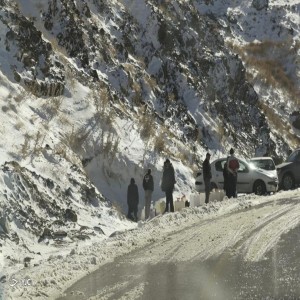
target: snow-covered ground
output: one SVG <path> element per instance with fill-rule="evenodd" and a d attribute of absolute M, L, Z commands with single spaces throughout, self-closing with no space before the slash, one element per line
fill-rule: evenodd
<path fill-rule="evenodd" d="M 189 243 L 189 249 L 183 246 L 172 259 L 180 260 L 191 260 L 196 255 L 206 259 L 211 256 L 220 254 L 225 249 L 243 237 L 246 232 L 255 228 L 260 228 L 271 220 L 273 221 L 255 234 L 242 245 L 245 260 L 257 261 L 263 259 L 264 255 L 279 241 L 281 235 L 298 225 L 300 221 L 299 189 L 287 192 L 279 192 L 270 196 L 260 197 L 252 195 L 241 196 L 236 199 L 225 199 L 220 202 L 213 201 L 207 205 L 194 208 L 186 208 L 181 211 L 157 216 L 146 222 L 131 223 L 128 227 L 128 222 L 124 220 L 124 228 L 109 237 L 96 237 L 77 245 L 64 243 L 61 249 L 57 249 L 46 259 L 40 259 L 35 265 L 33 260 L 29 267 L 21 269 L 16 272 L 12 270 L 6 274 L 5 283 L 1 283 L 1 288 L 3 292 L 3 299 L 54 299 L 61 294 L 64 290 L 78 279 L 117 257 L 148 244 L 160 242 L 164 249 L 158 252 L 154 251 L 150 254 L 148 260 L 154 262 L 162 259 L 162 255 L 168 259 L 167 252 L 170 251 L 180 243 L 180 238 L 168 242 L 164 239 L 170 234 L 186 228 L 187 235 L 194 233 L 202 242 L 199 249 L 199 242 L 195 250 Z M 218 218 L 216 226 L 207 225 L 201 232 L 197 232 L 197 227 L 193 228 L 199 221 L 212 220 L 220 216 L 228 216 L 229 213 L 243 209 L 243 215 L 239 217 Z M 10 255 L 16 250 L 7 248 L 5 255 Z M 265 204 L 263 208 L 259 209 L 259 204 Z M 286 204 L 281 201 L 286 199 Z"/>
<path fill-rule="evenodd" d="M 178 137 L 183 133 L 172 123 L 173 134 L 164 134 L 164 142 L 169 152 L 156 153 L 149 145 L 155 141 L 141 139 L 140 112 L 137 107 L 129 107 L 117 101 L 109 104 L 105 96 L 78 82 L 76 78 L 66 76 L 65 94 L 60 97 L 36 97 L 24 89 L 15 81 L 12 66 L 17 67 L 27 76 L 23 64 L 12 54 L 19 51 L 15 43 L 11 43 L 10 54 L 6 49 L 8 29 L 1 22 L 0 31 L 0 97 L 1 102 L 0 123 L 0 218 L 7 216 L 10 229 L 8 235 L 0 227 L 0 299 L 54 299 L 76 280 L 114 258 L 155 241 L 161 240 L 169 234 L 193 225 L 201 220 L 213 218 L 268 201 L 273 201 L 264 214 L 274 218 L 281 207 L 276 201 L 282 199 L 298 199 L 299 190 L 266 197 L 242 196 L 237 200 L 228 200 L 157 217 L 147 222 L 133 223 L 126 220 L 117 210 L 126 212 L 126 189 L 131 177 L 135 177 L 140 189 L 140 209 L 143 204 L 143 196 L 141 192 L 141 182 L 145 169 L 151 166 L 155 181 L 154 202 L 165 196 L 159 187 L 164 158 L 170 157 L 175 168 L 177 181 L 174 198 L 190 195 L 194 185 L 191 151 Z M 249 1 L 214 1 L 199 1 L 197 7 L 200 13 L 214 13 L 222 24 L 226 24 L 228 16 L 233 22 L 231 39 L 241 45 L 256 40 L 272 39 L 284 42 L 290 24 L 294 30 L 293 40 L 299 40 L 299 1 L 270 1 L 268 10 L 256 11 Z M 258 260 L 276 243 L 281 233 L 298 224 L 298 210 L 293 210 L 282 219 L 278 216 L 278 225 L 267 229 L 265 235 L 257 236 L 248 244 L 245 259 Z M 199 108 L 198 96 L 190 89 L 187 79 L 182 78 L 181 86 L 188 104 L 188 109 L 199 122 L 207 127 L 218 128 L 211 115 Z M 44 41 L 51 41 L 52 35 L 46 30 L 40 19 L 40 10 L 46 6 L 46 1 L 19 0 L 19 9 L 26 17 L 36 19 L 36 26 L 42 31 Z M 242 227 L 251 219 L 260 220 L 261 215 L 255 215 L 255 210 L 251 210 L 251 216 L 246 214 L 232 229 L 233 223 L 223 222 L 220 231 L 208 231 L 200 237 L 210 243 L 209 237 L 222 234 L 226 237 L 232 232 L 236 233 L 231 240 L 237 239 L 248 227 Z M 156 18 L 146 7 L 146 1 L 129 1 L 122 1 L 132 12 L 139 24 L 147 19 Z M 105 81 L 108 77 L 112 87 L 129 89 L 126 76 L 118 78 L 121 74 L 103 65 L 103 73 L 98 69 L 98 75 Z M 270 91 L 261 88 L 259 84 L 254 87 L 263 99 L 286 104 L 288 114 L 294 109 L 282 93 L 275 91 L 276 99 Z M 212 154 L 212 160 L 226 154 L 226 149 L 232 146 L 230 140 L 223 145 L 214 137 L 207 145 Z M 217 238 L 209 246 L 197 249 L 205 257 L 222 250 L 228 241 Z M 146 32 L 147 39 L 158 47 L 156 20 Z M 162 63 L 155 55 L 149 65 L 147 72 L 155 74 Z M 107 33 L 116 33 L 114 21 L 101 21 L 102 30 Z M 74 210 L 78 218 L 77 222 L 66 221 L 62 216 L 67 208 Z M 147 101 L 158 110 L 159 104 L 153 92 L 149 92 Z M 197 157 L 204 157 L 207 148 L 197 145 Z M 37 243 L 45 229 L 51 231 L 52 239 L 46 236 Z M 286 10 L 286 14 L 281 12 L 285 4 L 296 6 L 291 10 Z M 155 124 L 153 138 L 159 135 L 161 128 Z M 76 69 L 76 64 L 71 58 L 65 57 L 67 62 Z M 124 66 L 136 63 L 131 55 Z M 106 154 L 102 148 L 112 143 Z M 86 195 L 89 191 L 92 195 L 89 203 Z M 166 251 L 176 245 L 166 244 Z M 240 153 L 252 152 L 239 149 Z M 2 10 L 0 18 L 7 14 Z M 218 84 L 224 82 L 222 75 Z M 87 160 L 88 164 L 84 165 L 82 160 Z M 151 88 L 145 84 L 145 90 Z M 114 142 L 117 150 L 113 150 Z"/>

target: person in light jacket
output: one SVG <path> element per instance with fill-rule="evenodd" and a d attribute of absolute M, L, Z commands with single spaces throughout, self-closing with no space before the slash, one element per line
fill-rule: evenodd
<path fill-rule="evenodd" d="M 151 169 L 148 169 L 143 179 L 143 186 L 145 193 L 145 220 L 149 218 L 150 212 L 150 207 L 151 203 L 152 195 L 154 188 L 153 176 L 151 174 Z"/>
<path fill-rule="evenodd" d="M 139 197 L 138 188 L 135 182 L 134 178 L 131 178 L 130 184 L 129 184 L 127 192 L 127 196 L 128 212 L 127 218 L 132 219 L 130 220 L 136 221 L 138 220 L 137 215 L 138 209 Z M 133 216 L 132 217 L 132 212 L 135 215 Z"/>
<path fill-rule="evenodd" d="M 231 148 L 230 151 L 230 155 L 227 159 L 227 175 L 228 173 L 227 182 L 227 189 L 228 187 L 227 193 L 228 198 L 234 197 L 232 198 L 237 198 L 237 187 L 236 189 L 238 176 L 239 163 L 238 159 L 235 157 L 233 148 Z"/>

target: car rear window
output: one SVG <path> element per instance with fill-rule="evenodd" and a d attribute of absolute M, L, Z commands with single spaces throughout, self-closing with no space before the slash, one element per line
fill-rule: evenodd
<path fill-rule="evenodd" d="M 217 161 L 215 165 L 216 172 L 217 171 L 218 171 L 222 172 L 224 168 L 224 166 L 226 162 L 226 160 L 221 160 L 223 161 Z"/>
<path fill-rule="evenodd" d="M 266 170 L 275 170 L 275 165 L 273 161 L 274 160 L 251 160 L 251 164 L 252 162 L 256 167 Z"/>
<path fill-rule="evenodd" d="M 300 151 L 296 151 L 292 153 L 289 157 L 287 161 L 292 162 L 296 161 L 300 161 Z"/>

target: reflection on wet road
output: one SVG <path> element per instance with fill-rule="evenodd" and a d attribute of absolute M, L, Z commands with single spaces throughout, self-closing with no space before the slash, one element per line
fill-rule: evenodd
<path fill-rule="evenodd" d="M 299 282 L 300 266 L 300 228 L 299 226 L 282 235 L 279 242 L 274 245 L 260 260 L 245 260 L 245 256 L 240 246 L 245 247 L 245 240 L 253 239 L 258 230 L 250 231 L 250 235 L 243 238 L 225 249 L 223 253 L 206 259 L 194 257 L 190 260 L 177 260 L 172 257 L 174 251 L 179 252 L 178 248 L 167 253 L 171 258 L 166 261 L 166 254 L 161 247 L 162 260 L 156 259 L 152 261 L 148 258 L 153 254 L 158 255 L 160 246 L 151 245 L 119 258 L 80 280 L 67 290 L 64 297 L 59 299 L 88 299 L 92 300 L 99 299 L 206 299 L 300 299 L 300 286 Z M 194 243 L 187 234 L 177 245 L 181 246 L 185 242 Z M 265 227 L 271 225 L 265 222 Z M 272 222 L 273 218 L 268 218 Z M 207 226 L 207 222 L 202 225 Z M 263 226 L 259 224 L 259 229 Z"/>

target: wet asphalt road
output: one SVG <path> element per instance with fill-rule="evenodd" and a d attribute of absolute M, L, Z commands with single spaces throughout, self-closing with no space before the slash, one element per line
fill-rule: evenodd
<path fill-rule="evenodd" d="M 117 259 L 78 281 L 65 292 L 66 296 L 58 299 L 66 299 L 79 300 L 88 299 L 92 300 L 99 299 L 199 299 L 207 300 L 218 299 L 300 299 L 300 226 L 283 235 L 278 243 L 268 252 L 263 260 L 258 262 L 245 262 L 239 253 L 229 248 L 219 256 L 205 261 L 179 262 L 173 263 L 159 262 L 155 264 L 143 263 L 133 263 L 145 253 L 144 249 L 140 249 Z"/>

